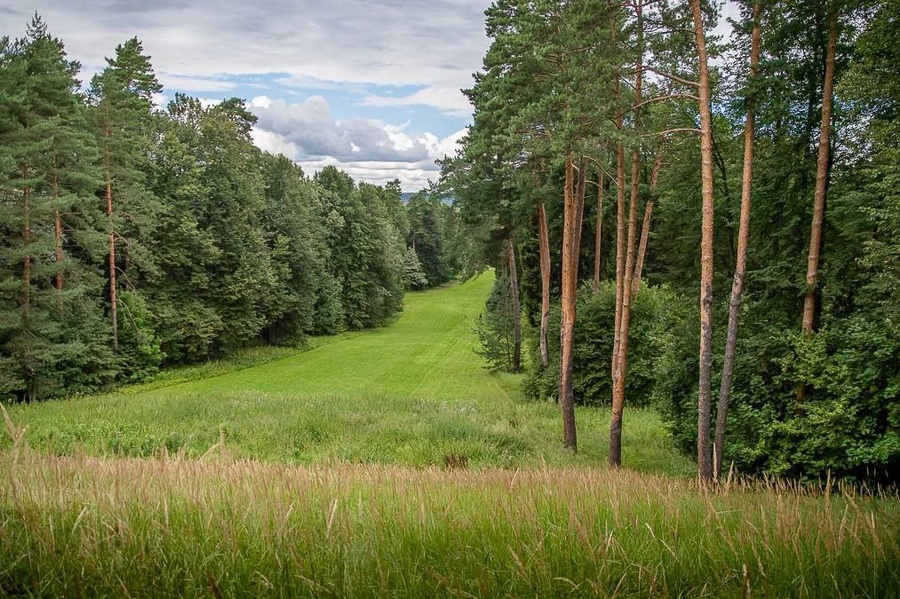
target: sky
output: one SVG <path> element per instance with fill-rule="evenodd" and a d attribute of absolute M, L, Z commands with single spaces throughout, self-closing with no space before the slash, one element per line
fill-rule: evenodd
<path fill-rule="evenodd" d="M 136 35 L 141 41 L 165 90 L 159 101 L 163 105 L 179 91 L 209 101 L 236 96 L 245 99 L 258 121 L 252 137 L 260 148 L 292 157 L 310 175 L 327 164 L 338 165 L 356 179 L 381 184 L 399 178 L 404 191 L 417 191 L 439 176 L 434 160 L 455 153 L 456 143 L 471 120 L 471 107 L 460 89 L 470 87 L 489 43 L 484 33 L 483 14 L 491 0 L 7 0 L 0 4 L 0 33 L 18 38 L 36 10 L 48 25 L 51 33 L 63 40 L 70 58 L 81 61 L 84 82 L 105 65 L 104 57 L 114 55 L 116 45 Z"/>
<path fill-rule="evenodd" d="M 399 178 L 403 191 L 417 191 L 439 176 L 435 160 L 455 153 L 457 143 L 471 122 L 471 106 L 460 90 L 471 86 L 489 44 L 484 31 L 484 12 L 491 0 L 5 0 L 0 6 L 0 35 L 21 36 L 35 10 L 41 15 L 53 35 L 63 40 L 70 58 L 82 62 L 82 80 L 86 82 L 114 55 L 116 45 L 137 35 L 165 90 L 157 100 L 163 107 L 178 91 L 211 102 L 231 97 L 243 98 L 259 120 L 252 134 L 260 149 L 289 156 L 310 175 L 327 165 L 338 165 L 355 179 L 380 184 Z"/>

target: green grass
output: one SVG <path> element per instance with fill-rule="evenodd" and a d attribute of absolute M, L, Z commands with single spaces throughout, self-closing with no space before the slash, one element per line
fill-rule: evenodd
<path fill-rule="evenodd" d="M 606 469 L 608 410 L 578 409 L 579 454 L 561 450 L 561 419 L 556 405 L 525 402 L 517 392 L 518 377 L 488 373 L 473 352 L 471 325 L 492 283 L 489 275 L 461 285 L 407 296 L 405 314 L 385 329 L 316 340 L 306 351 L 251 350 L 228 360 L 169 372 L 153 382 L 106 395 L 10 407 L 7 436 L 0 441 L 0 597 L 730 597 L 900 597 L 900 502 L 895 494 L 861 498 L 850 488 L 832 496 L 780 483 L 730 483 L 712 491 L 696 486 L 691 463 L 674 452 L 659 420 L 650 410 L 625 410 L 624 471 Z"/>
<path fill-rule="evenodd" d="M 355 465 L 296 467 L 255 462 L 116 459 L 46 457 L 24 450 L 0 466 L 0 596 L 121 597 L 635 597 L 896 597 L 900 591 L 900 506 L 896 499 L 870 499 L 851 496 L 812 496 L 790 487 L 729 487 L 712 495 L 681 479 L 595 469 L 451 471 Z"/>
<path fill-rule="evenodd" d="M 600 409 L 579 410 L 580 453 L 575 457 L 561 448 L 561 419 L 556 405 L 523 401 L 518 390 L 519 376 L 489 373 L 472 350 L 477 342 L 471 328 L 493 283 L 490 273 L 462 284 L 407 296 L 403 314 L 388 328 L 315 340 L 312 349 L 283 356 L 284 350 L 256 351 L 245 357 L 175 372 L 167 378 L 106 395 L 9 407 L 14 422 L 28 427 L 28 442 L 51 453 L 65 455 L 81 452 L 97 455 L 149 456 L 162 451 L 198 458 L 223 439 L 230 456 L 291 463 L 379 463 L 420 467 L 443 464 L 447 455 L 466 456 L 469 467 L 595 466 L 606 462 L 608 412 Z M 658 417 L 648 410 L 626 411 L 624 448 L 625 464 L 644 472 L 691 475 L 692 463 L 672 451 Z M 258 365 L 266 357 L 280 358 Z"/>

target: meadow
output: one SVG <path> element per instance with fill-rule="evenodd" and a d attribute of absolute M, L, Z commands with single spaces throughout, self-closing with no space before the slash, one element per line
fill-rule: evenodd
<path fill-rule="evenodd" d="M 315 341 L 303 351 L 257 350 L 232 360 L 171 372 L 154 382 L 104 395 L 9 407 L 0 460 L 0 596 L 291 597 L 900 597 L 900 503 L 895 495 L 830 485 L 808 488 L 775 481 L 732 480 L 713 491 L 696 485 L 691 462 L 673 452 L 659 419 L 650 411 L 626 410 L 624 449 L 626 470 L 605 468 L 607 410 L 578 411 L 581 452 L 574 456 L 560 450 L 561 422 L 555 404 L 523 402 L 514 376 L 489 374 L 471 350 L 475 342 L 471 327 L 492 282 L 487 275 L 464 284 L 407 296 L 404 314 L 388 328 Z"/>

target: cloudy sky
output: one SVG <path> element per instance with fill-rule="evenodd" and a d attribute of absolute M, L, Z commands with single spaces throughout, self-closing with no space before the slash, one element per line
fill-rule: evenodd
<path fill-rule="evenodd" d="M 310 175 L 328 163 L 338 165 L 357 179 L 380 184 L 399 178 L 405 191 L 417 191 L 439 176 L 434 160 L 455 153 L 456 143 L 471 120 L 471 108 L 459 89 L 470 87 L 489 43 L 484 33 L 483 14 L 491 0 L 4 0 L 0 7 L 0 35 L 22 36 L 26 23 L 37 10 L 48 24 L 52 34 L 64 40 L 70 57 L 82 62 L 84 82 L 105 65 L 104 57 L 113 55 L 116 45 L 134 36 L 141 39 L 165 90 L 161 105 L 179 91 L 210 101 L 236 96 L 246 100 L 259 120 L 253 136 L 260 148 L 290 156 Z M 726 1 L 725 15 L 737 16 Z"/>
<path fill-rule="evenodd" d="M 104 65 L 104 57 L 113 55 L 115 46 L 133 36 L 140 38 L 165 89 L 163 103 L 181 91 L 208 101 L 235 96 L 246 99 L 259 120 L 253 137 L 261 148 L 291 156 L 310 174 L 327 164 L 338 164 L 355 178 L 380 183 L 399 178 L 405 191 L 419 190 L 439 173 L 434 160 L 454 152 L 455 143 L 471 120 L 471 108 L 459 89 L 469 87 L 489 42 L 484 35 L 483 12 L 491 0 L 7 0 L 0 4 L 0 33 L 18 38 L 36 10 L 48 24 L 52 34 L 63 39 L 70 57 L 82 62 L 84 81 Z"/>

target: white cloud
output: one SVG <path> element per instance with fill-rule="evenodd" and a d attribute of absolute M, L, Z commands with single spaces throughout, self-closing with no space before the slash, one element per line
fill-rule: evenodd
<path fill-rule="evenodd" d="M 398 106 L 413 106 L 420 105 L 436 107 L 450 115 L 466 118 L 472 113 L 472 107 L 468 100 L 456 87 L 448 86 L 430 86 L 403 97 L 397 97 L 374 95 L 366 96 L 360 103 L 365 106 L 381 107 Z"/>
<path fill-rule="evenodd" d="M 116 45 L 135 35 L 141 39 L 165 85 L 193 91 L 227 91 L 232 83 L 220 80 L 220 75 L 281 74 L 281 85 L 340 84 L 343 90 L 348 85 L 426 86 L 402 101 L 435 107 L 456 116 L 468 116 L 469 110 L 459 89 L 471 85 L 471 73 L 479 68 L 488 43 L 484 34 L 483 13 L 490 0 L 340 0 L 259 0 L 251 3 L 235 0 L 96 0 L 87 3 L 70 0 L 43 0 L 37 6 L 29 0 L 8 0 L 6 23 L 18 23 L 20 31 L 37 7 L 55 36 L 62 37 L 70 54 L 82 61 L 88 74 L 102 68 L 105 56 L 112 56 Z"/>
<path fill-rule="evenodd" d="M 454 153 L 456 141 L 464 135 L 464 129 L 441 139 L 432 133 L 410 131 L 410 123 L 391 124 L 372 119 L 357 118 L 340 121 L 334 119 L 326 98 L 314 95 L 302 102 L 289 104 L 281 100 L 273 100 L 265 96 L 259 96 L 250 101 L 249 108 L 259 119 L 252 133 L 255 143 L 265 151 L 284 154 L 299 164 L 310 174 L 327 165 L 337 165 L 356 179 L 377 183 L 400 179 L 403 189 L 413 191 L 426 187 L 429 179 L 436 179 L 439 173 L 435 160 Z"/>

